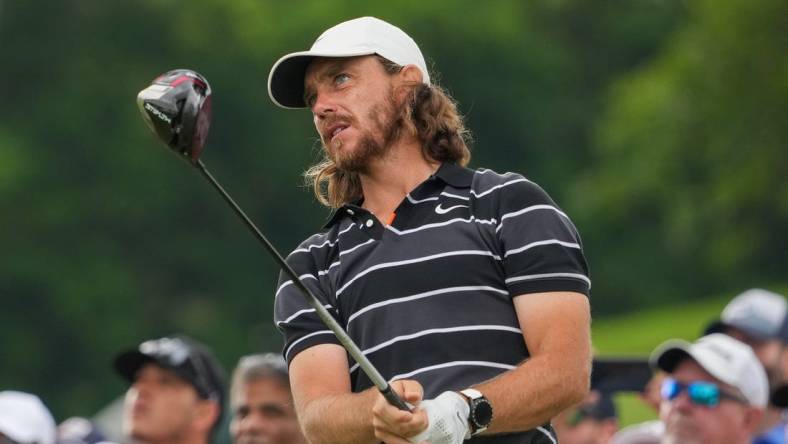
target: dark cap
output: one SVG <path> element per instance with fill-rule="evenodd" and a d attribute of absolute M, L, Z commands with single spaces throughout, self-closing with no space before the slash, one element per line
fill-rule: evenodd
<path fill-rule="evenodd" d="M 224 405 L 225 392 L 224 383 L 224 373 L 219 363 L 207 347 L 185 336 L 175 336 L 145 341 L 136 349 L 125 351 L 118 355 L 114 361 L 114 369 L 129 382 L 134 382 L 137 373 L 141 367 L 148 363 L 153 363 L 165 369 L 170 370 L 188 382 L 194 387 L 201 398 L 217 401 L 220 406 Z"/>
<path fill-rule="evenodd" d="M 580 406 L 578 410 L 582 411 L 588 418 L 592 418 L 598 420 L 603 420 L 613 418 L 617 418 L 617 411 L 614 403 L 611 394 L 606 392 L 599 392 L 599 396 L 591 402 Z"/>
<path fill-rule="evenodd" d="M 613 419 L 617 419 L 617 411 L 611 395 L 611 393 L 601 392 L 592 390 L 585 401 L 578 405 L 567 410 L 566 422 L 569 426 L 573 427 L 578 425 L 585 420 L 602 421 Z"/>

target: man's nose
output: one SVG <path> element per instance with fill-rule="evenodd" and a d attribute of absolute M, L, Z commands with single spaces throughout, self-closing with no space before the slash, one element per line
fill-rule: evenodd
<path fill-rule="evenodd" d="M 693 407 L 693 403 L 687 393 L 684 391 L 671 401 L 674 408 L 680 411 L 687 411 Z"/>
<path fill-rule="evenodd" d="M 265 428 L 265 420 L 260 416 L 262 415 L 252 413 L 248 415 L 241 420 L 240 427 L 241 431 L 245 433 L 249 433 L 258 434 L 263 432 Z"/>
<path fill-rule="evenodd" d="M 151 381 L 144 378 L 140 378 L 135 381 L 131 385 L 130 389 L 136 392 L 137 396 L 141 396 L 145 395 L 146 396 L 150 393 L 152 385 Z"/>
<path fill-rule="evenodd" d="M 336 112 L 336 106 L 330 95 L 325 93 L 322 93 L 315 96 L 311 109 L 313 114 L 316 118 L 322 118 L 331 113 Z"/>

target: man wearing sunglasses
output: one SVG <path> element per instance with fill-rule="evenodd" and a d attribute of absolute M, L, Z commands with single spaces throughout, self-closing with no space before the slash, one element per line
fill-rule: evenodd
<path fill-rule="evenodd" d="M 218 362 L 204 345 L 185 337 L 166 337 L 143 342 L 138 348 L 126 351 L 116 357 L 113 368 L 130 383 L 124 399 L 123 431 L 134 443 L 205 444 L 210 442 L 221 421 L 224 392 L 223 372 Z"/>
<path fill-rule="evenodd" d="M 788 342 L 788 304 L 784 296 L 762 289 L 750 289 L 737 296 L 724 308 L 719 319 L 708 326 L 706 333 L 718 332 L 727 334 L 751 346 L 756 355 L 765 368 L 769 381 L 771 391 L 774 392 L 788 378 L 788 354 L 785 347 Z M 785 444 L 788 440 L 788 425 L 783 417 L 783 408 L 771 404 L 766 412 L 758 435 L 752 444 Z"/>
<path fill-rule="evenodd" d="M 662 402 L 660 408 L 660 416 L 665 426 L 662 444 L 745 444 L 751 441 L 758 428 L 768 401 L 769 391 L 766 373 L 751 347 L 727 335 L 716 333 L 701 338 L 693 343 L 677 340 L 668 341 L 657 348 L 652 356 L 652 365 L 668 373 L 662 384 Z"/>

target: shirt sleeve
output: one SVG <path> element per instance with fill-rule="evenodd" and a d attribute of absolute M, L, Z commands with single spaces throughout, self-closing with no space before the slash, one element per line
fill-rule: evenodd
<path fill-rule="evenodd" d="M 511 295 L 516 296 L 521 294 L 558 291 L 571 291 L 589 295 L 591 283 L 587 264 L 583 252 L 579 233 L 567 214 L 562 211 L 541 187 L 519 176 L 519 179 L 510 180 L 510 185 L 503 186 L 499 195 L 497 235 L 500 243 L 507 287 Z"/>
<path fill-rule="evenodd" d="M 283 354 L 289 365 L 293 357 L 303 350 L 316 345 L 325 343 L 340 344 L 333 332 L 326 327 L 301 291 L 293 282 L 289 275 L 282 271 L 280 275 L 276 290 L 274 308 L 274 317 L 277 327 L 284 336 L 284 342 Z M 326 274 L 321 275 L 317 259 L 312 250 L 308 248 L 309 240 L 289 255 L 286 260 L 296 273 L 304 284 L 333 317 L 339 321 L 334 299 L 325 288 L 329 288 Z"/>

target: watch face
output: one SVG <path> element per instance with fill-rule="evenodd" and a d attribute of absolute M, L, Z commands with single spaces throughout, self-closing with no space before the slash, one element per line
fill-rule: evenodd
<path fill-rule="evenodd" d="M 487 427 L 491 421 L 492 417 L 492 407 L 490 403 L 485 399 L 476 401 L 473 407 L 472 417 L 478 428 Z"/>

